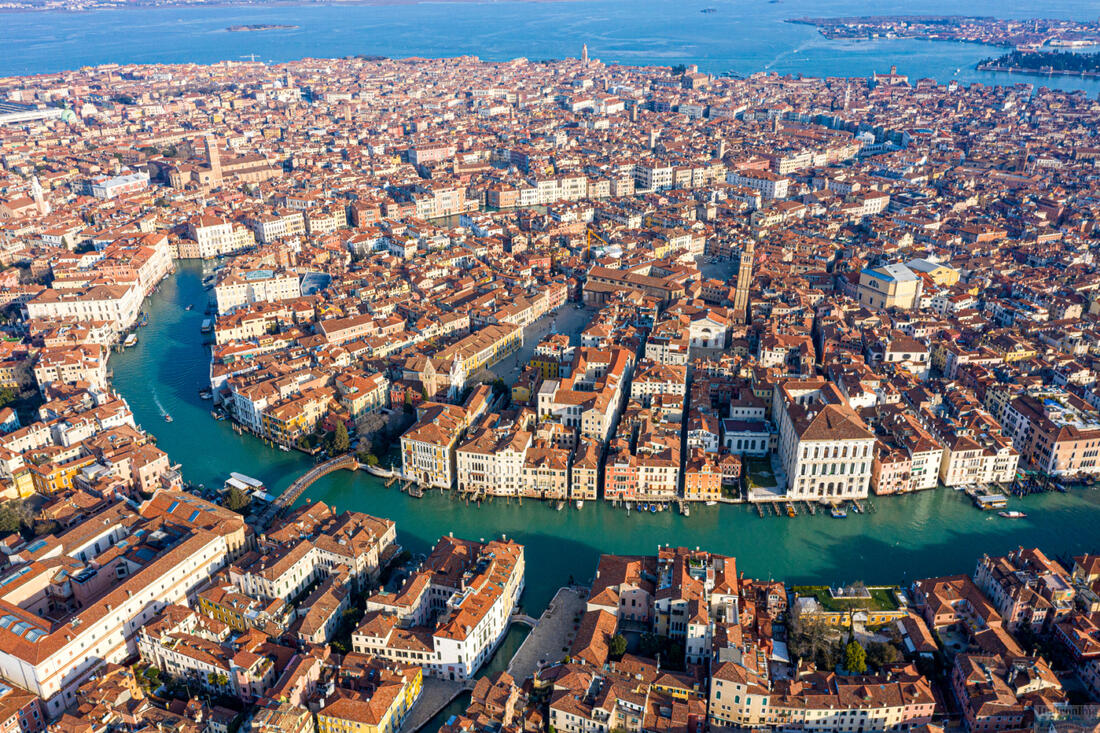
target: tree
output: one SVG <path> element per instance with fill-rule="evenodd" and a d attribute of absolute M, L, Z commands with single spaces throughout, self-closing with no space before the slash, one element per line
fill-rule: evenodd
<path fill-rule="evenodd" d="M 346 453 L 349 449 L 350 445 L 350 441 L 347 429 L 343 422 L 338 422 L 333 434 L 330 446 L 330 452 L 334 455 Z"/>
<path fill-rule="evenodd" d="M 18 398 L 18 393 L 13 389 L 9 387 L 0 388 L 0 407 L 5 407 L 14 403 Z"/>
<path fill-rule="evenodd" d="M 886 665 L 896 662 L 900 656 L 897 648 L 891 644 L 874 641 L 867 644 L 866 655 L 868 664 L 875 668 L 881 668 Z"/>
<path fill-rule="evenodd" d="M 55 520 L 35 520 L 31 526 L 34 536 L 41 536 L 58 533 L 61 528 L 60 523 Z"/>
<path fill-rule="evenodd" d="M 829 642 L 827 626 L 817 616 L 797 614 L 792 619 L 789 640 L 789 649 L 797 658 L 812 661 L 823 669 L 827 669 L 834 665 L 823 664 L 832 646 Z"/>
<path fill-rule="evenodd" d="M 661 650 L 661 644 L 659 639 L 655 634 L 649 633 L 645 633 L 641 635 L 639 643 L 639 652 L 642 656 L 649 657 L 653 657 Z"/>
<path fill-rule="evenodd" d="M 23 500 L 13 500 L 0 504 L 0 532 L 8 533 L 19 531 L 29 524 L 31 520 L 31 513 Z"/>
<path fill-rule="evenodd" d="M 622 634 L 616 634 L 610 638 L 608 649 L 610 657 L 615 660 L 621 659 L 626 652 L 627 648 L 627 640 Z"/>
<path fill-rule="evenodd" d="M 230 488 L 226 501 L 226 507 L 231 510 L 239 513 L 250 504 L 251 498 L 249 495 L 237 487 L 234 486 Z"/>
<path fill-rule="evenodd" d="M 853 640 L 849 642 L 845 649 L 845 668 L 851 673 L 861 674 L 867 672 L 867 656 L 865 651 L 858 641 Z"/>
<path fill-rule="evenodd" d="M 154 689 L 160 686 L 160 671 L 157 667 L 150 666 L 144 670 L 143 675 Z"/>

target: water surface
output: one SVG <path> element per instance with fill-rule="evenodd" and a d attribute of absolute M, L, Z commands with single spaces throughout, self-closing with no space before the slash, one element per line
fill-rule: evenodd
<path fill-rule="evenodd" d="M 913 79 L 924 77 L 1001 84 L 1027 80 L 1061 88 L 1100 91 L 1100 79 L 1046 78 L 974 71 L 975 62 L 1002 51 L 978 44 L 910 40 L 828 41 L 814 27 L 783 22 L 792 17 L 964 12 L 954 0 L 925 0 L 914 3 L 890 2 L 873 6 L 853 0 L 641 0 L 577 0 L 565 2 L 468 2 L 395 5 L 337 5 L 159 8 L 103 10 L 80 13 L 9 13 L 0 15 L 7 51 L 0 59 L 0 75 L 38 73 L 106 63 L 206 63 L 247 58 L 272 61 L 367 54 L 440 57 L 470 54 L 495 62 L 522 56 L 532 59 L 578 57 L 582 43 L 588 43 L 591 57 L 622 64 L 698 64 L 703 72 L 747 74 L 766 69 L 784 74 L 866 76 L 895 64 Z M 979 0 L 966 4 L 966 14 L 1023 17 L 1096 18 L 1096 3 L 1083 0 L 1055 0 L 1034 6 Z M 296 29 L 230 33 L 228 25 L 258 24 L 298 25 Z M 710 6 L 717 12 L 700 13 Z"/>

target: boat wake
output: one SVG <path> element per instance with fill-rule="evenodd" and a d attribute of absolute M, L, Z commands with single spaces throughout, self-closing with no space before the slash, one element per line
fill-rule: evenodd
<path fill-rule="evenodd" d="M 791 55 L 797 54 L 814 44 L 810 41 L 806 41 L 795 48 L 783 52 L 779 54 L 771 61 L 763 66 L 763 70 L 769 70 L 777 63 L 784 58 Z"/>
<path fill-rule="evenodd" d="M 158 397 L 154 390 L 153 395 L 153 399 L 156 406 L 162 416 L 168 415 L 167 411 L 160 401 Z"/>

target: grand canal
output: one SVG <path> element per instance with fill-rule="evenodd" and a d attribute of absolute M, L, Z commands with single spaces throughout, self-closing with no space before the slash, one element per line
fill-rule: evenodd
<path fill-rule="evenodd" d="M 1003 552 L 1021 545 L 1038 545 L 1055 555 L 1072 554 L 1100 546 L 1100 490 L 1028 497 L 1011 504 L 1027 512 L 1027 519 L 1009 520 L 975 510 L 962 493 L 943 489 L 911 496 L 877 498 L 875 513 L 838 520 L 822 515 L 762 519 L 745 506 L 694 507 L 689 518 L 668 512 L 641 515 L 590 502 L 580 509 L 555 510 L 552 506 L 530 501 L 520 504 L 498 500 L 477 508 L 436 493 L 415 500 L 364 473 L 337 472 L 320 480 L 307 491 L 306 498 L 395 520 L 402 545 L 421 553 L 447 532 L 473 539 L 509 536 L 527 548 L 526 611 L 537 616 L 562 583 L 590 579 L 599 553 L 649 553 L 659 544 L 698 546 L 736 556 L 741 570 L 752 576 L 835 583 L 844 581 L 901 582 L 926 575 L 968 572 L 982 552 Z M 181 465 L 186 481 L 219 486 L 231 470 L 258 477 L 277 493 L 312 465 L 312 460 L 295 452 L 280 452 L 251 437 L 237 435 L 227 422 L 215 422 L 197 392 L 208 377 L 208 350 L 201 345 L 200 327 L 208 294 L 202 289 L 200 265 L 184 263 L 146 304 L 150 324 L 140 331 L 139 345 L 111 358 L 115 386 L 132 407 L 137 422 L 156 436 L 159 446 Z M 170 424 L 162 419 L 165 411 L 175 418 Z"/>

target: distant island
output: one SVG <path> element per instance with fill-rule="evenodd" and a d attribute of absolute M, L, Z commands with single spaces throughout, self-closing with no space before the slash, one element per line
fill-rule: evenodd
<path fill-rule="evenodd" d="M 296 29 L 301 26 L 295 25 L 273 24 L 246 24 L 244 25 L 235 25 L 227 27 L 226 30 L 230 32 L 250 32 L 274 30 Z"/>
<path fill-rule="evenodd" d="M 822 18 L 804 17 L 788 19 L 790 23 L 813 25 L 827 38 L 833 40 L 864 40 L 905 38 L 979 43 L 1023 50 L 1033 50 L 1043 47 L 1073 47 L 1100 43 L 1100 22 L 1035 18 L 1023 20 L 1009 20 L 990 17 L 951 15 L 896 15 Z"/>
<path fill-rule="evenodd" d="M 1002 71 L 1040 75 L 1100 76 L 1100 53 L 1080 53 L 1053 51 L 1035 52 L 1014 51 L 999 57 L 986 59 L 977 64 L 977 69 L 985 71 Z"/>

